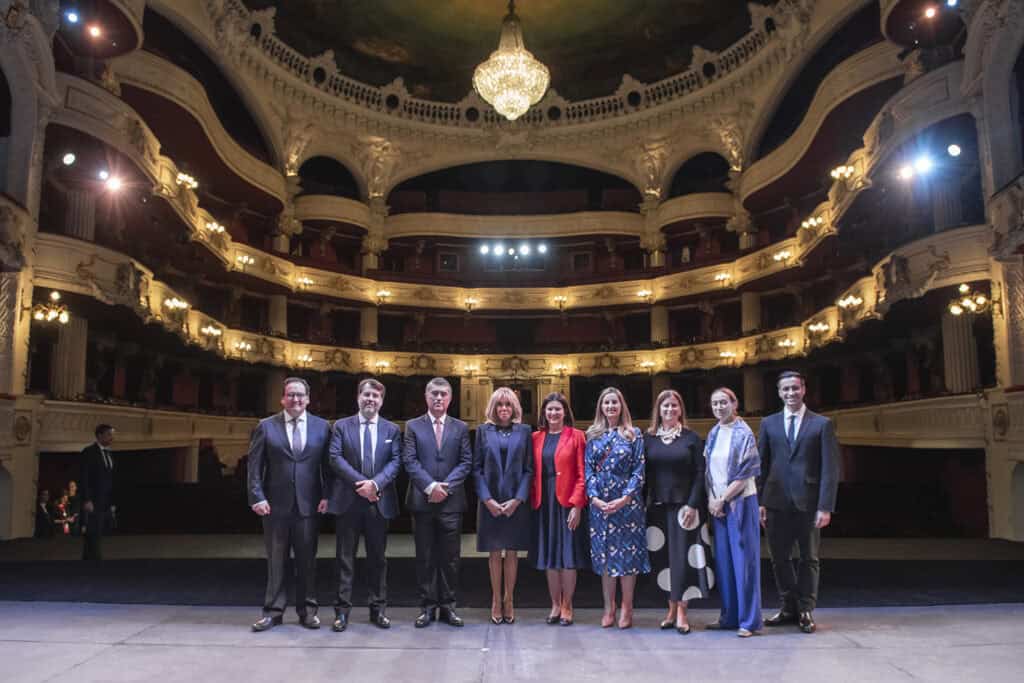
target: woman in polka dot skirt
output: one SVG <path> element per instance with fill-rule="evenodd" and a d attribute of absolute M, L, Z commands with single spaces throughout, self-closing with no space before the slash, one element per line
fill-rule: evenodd
<path fill-rule="evenodd" d="M 709 535 L 706 524 L 705 465 L 702 439 L 687 427 L 685 408 L 681 397 L 675 390 L 664 390 L 656 398 L 649 430 L 645 436 L 646 484 L 648 512 L 647 546 L 655 566 L 661 559 L 663 568 L 657 575 L 658 585 L 668 592 L 668 612 L 661 624 L 662 629 L 674 628 L 681 636 L 691 633 L 686 611 L 689 600 L 708 597 L 713 583 L 713 573 L 706 565 L 711 552 L 707 546 Z"/>

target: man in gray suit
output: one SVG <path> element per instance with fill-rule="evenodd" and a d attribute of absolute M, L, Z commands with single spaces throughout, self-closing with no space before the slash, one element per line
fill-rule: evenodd
<path fill-rule="evenodd" d="M 332 473 L 328 507 L 328 512 L 336 516 L 336 557 L 339 581 L 333 630 L 340 633 L 347 628 L 351 602 L 355 556 L 360 536 L 364 538 L 369 591 L 368 600 L 371 623 L 382 629 L 390 628 L 390 621 L 385 612 L 387 599 L 386 552 L 388 521 L 398 515 L 398 499 L 394 483 L 401 466 L 401 434 L 397 425 L 379 416 L 386 389 L 377 379 L 368 378 L 361 381 L 357 389 L 358 414 L 337 421 L 332 430 L 329 452 L 329 462 Z"/>
<path fill-rule="evenodd" d="M 440 620 L 458 627 L 463 626 L 463 620 L 454 612 L 460 555 L 462 513 L 466 508 L 465 480 L 472 470 L 472 453 L 466 424 L 446 413 L 453 394 L 451 386 L 445 378 L 434 378 L 426 386 L 427 413 L 406 423 L 402 460 L 410 479 L 406 503 L 413 515 L 417 581 L 422 611 L 415 621 L 416 628 L 426 627 L 437 618 L 436 610 L 440 607 Z"/>
<path fill-rule="evenodd" d="M 805 379 L 798 371 L 784 371 L 777 380 L 779 395 L 785 405 L 783 411 L 765 417 L 761 422 L 758 442 L 762 467 L 758 482 L 761 522 L 765 529 L 781 604 L 780 612 L 764 621 L 769 627 L 795 622 L 804 633 L 813 633 L 816 628 L 812 614 L 818 594 L 820 530 L 829 525 L 835 506 L 839 474 L 839 449 L 832 420 L 807 409 L 803 401 L 806 390 Z M 800 548 L 799 572 L 795 574 L 791 555 L 794 543 Z"/>
<path fill-rule="evenodd" d="M 268 574 L 262 617 L 251 626 L 255 632 L 265 631 L 281 623 L 286 604 L 285 567 L 289 555 L 293 553 L 296 578 L 296 611 L 303 626 L 312 629 L 321 627 L 317 612 L 315 572 L 319 519 L 316 514 L 326 512 L 327 502 L 323 494 L 323 474 L 331 428 L 326 420 L 307 413 L 310 386 L 302 378 L 287 378 L 284 382 L 281 403 L 285 411 L 262 420 L 252 434 L 248 455 L 248 496 L 250 506 L 262 519 L 268 564 Z"/>

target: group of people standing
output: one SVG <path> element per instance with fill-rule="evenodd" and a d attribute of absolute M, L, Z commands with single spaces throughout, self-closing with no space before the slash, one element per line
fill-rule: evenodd
<path fill-rule="evenodd" d="M 413 518 L 417 588 L 421 610 L 413 625 L 421 629 L 437 619 L 456 627 L 465 624 L 456 611 L 462 518 L 467 506 L 466 486 L 473 485 L 479 502 L 477 550 L 487 552 L 492 597 L 490 619 L 494 624 L 515 623 L 514 598 L 520 552 L 539 570 L 545 570 L 551 601 L 547 624 L 573 625 L 573 599 L 578 571 L 589 569 L 601 576 L 604 602 L 601 627 L 630 628 L 637 576 L 652 571 L 648 547 L 667 545 L 668 581 L 658 583 L 669 592 L 668 612 L 660 627 L 689 634 L 688 601 L 709 596 L 717 581 L 722 601 L 720 617 L 708 629 L 732 629 L 745 638 L 768 626 L 794 623 L 807 634 L 815 631 L 812 613 L 817 599 L 819 530 L 829 524 L 836 497 L 839 452 L 832 422 L 804 406 L 805 380 L 798 372 L 786 371 L 777 380 L 784 410 L 763 419 L 757 439 L 739 414 L 737 396 L 725 386 L 711 393 L 711 407 L 717 421 L 705 442 L 688 427 L 683 399 L 671 389 L 658 395 L 646 434 L 635 427 L 623 394 L 613 386 L 601 391 L 592 425 L 584 432 L 577 429 L 566 397 L 554 392 L 542 400 L 536 432 L 525 425 L 518 396 L 506 386 L 493 392 L 471 447 L 467 424 L 447 414 L 453 390 L 444 378 L 431 379 L 425 390 L 427 413 L 406 423 L 405 432 L 379 415 L 386 389 L 377 379 L 364 379 L 357 388 L 359 413 L 333 424 L 306 412 L 310 386 L 298 377 L 284 380 L 283 412 L 260 421 L 249 449 L 249 503 L 263 521 L 269 570 L 262 616 L 252 627 L 261 632 L 283 622 L 286 558 L 294 556 L 297 610 L 302 626 L 319 629 L 314 574 L 319 513 L 335 514 L 338 585 L 333 630 L 343 632 L 349 623 L 356 546 L 365 538 L 370 623 L 387 629 L 386 545 L 388 521 L 398 515 L 397 475 L 403 467 L 410 479 L 405 503 Z M 781 603 L 777 615 L 761 620 L 759 526 L 765 528 Z M 800 549 L 797 569 L 790 558 L 795 545 Z"/>

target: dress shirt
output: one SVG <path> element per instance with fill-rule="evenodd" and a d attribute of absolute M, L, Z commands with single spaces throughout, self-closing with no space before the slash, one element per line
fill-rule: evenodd
<path fill-rule="evenodd" d="M 794 444 L 799 435 L 801 424 L 807 410 L 806 404 L 801 404 L 800 408 L 795 412 L 791 412 L 788 407 L 784 407 L 784 425 L 783 423 L 784 434 L 788 434 L 790 416 L 795 415 L 796 417 L 793 434 Z"/>
<path fill-rule="evenodd" d="M 102 445 L 98 442 L 95 443 L 100 450 L 102 459 L 103 459 L 104 465 L 108 470 L 113 470 L 113 464 L 110 449 Z"/>
<path fill-rule="evenodd" d="M 432 436 L 436 427 L 436 420 L 440 419 L 442 430 L 442 439 L 445 424 L 447 417 L 446 413 L 439 418 L 437 418 L 428 412 L 428 416 L 430 420 L 431 431 Z M 434 481 L 425 489 L 425 493 L 429 498 L 429 496 L 439 482 Z"/>
<path fill-rule="evenodd" d="M 292 422 L 292 418 L 286 411 L 282 411 L 286 425 L 289 448 L 292 443 L 294 438 L 294 430 L 298 428 L 301 438 L 301 442 L 304 450 L 307 443 L 307 424 L 308 424 L 306 412 L 304 410 L 297 418 L 297 424 Z"/>
<path fill-rule="evenodd" d="M 368 420 L 370 429 L 371 441 L 371 463 L 374 468 L 376 467 L 375 457 L 378 440 L 378 416 L 375 416 Z M 360 413 L 358 426 L 359 438 L 359 458 L 361 464 L 362 455 L 364 447 L 363 443 L 367 420 Z M 378 485 L 374 482 L 375 488 L 379 495 L 380 489 Z"/>

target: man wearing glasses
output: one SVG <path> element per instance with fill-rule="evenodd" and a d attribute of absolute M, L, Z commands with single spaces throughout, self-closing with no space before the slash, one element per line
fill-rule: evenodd
<path fill-rule="evenodd" d="M 300 623 L 308 629 L 320 628 L 316 596 L 315 563 L 318 541 L 319 514 L 328 508 L 323 489 L 323 473 L 330 436 L 330 426 L 326 420 L 307 413 L 310 386 L 302 378 L 289 378 L 284 381 L 281 403 L 284 411 L 262 420 L 252 434 L 248 457 L 248 495 L 250 507 L 262 518 L 268 565 L 268 574 L 262 617 L 251 626 L 257 633 L 281 624 L 286 604 L 285 566 L 288 555 L 293 554 L 296 578 L 295 601 Z"/>

